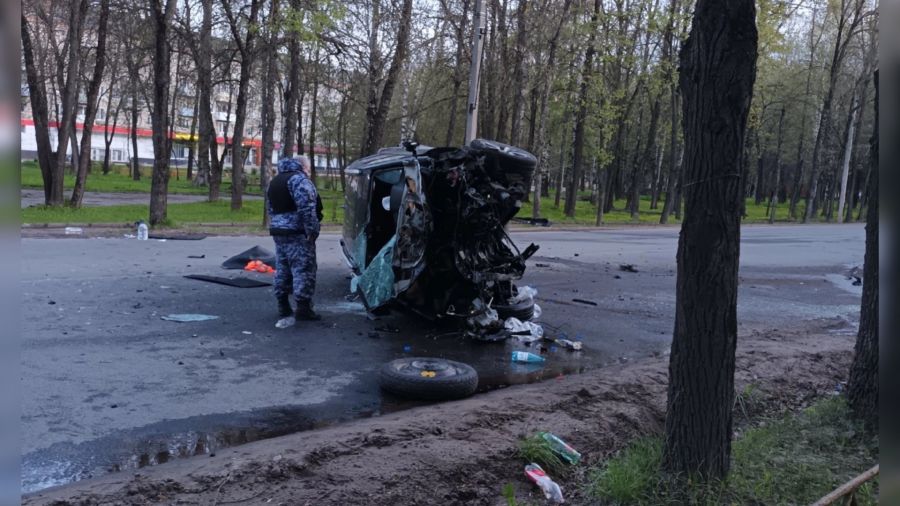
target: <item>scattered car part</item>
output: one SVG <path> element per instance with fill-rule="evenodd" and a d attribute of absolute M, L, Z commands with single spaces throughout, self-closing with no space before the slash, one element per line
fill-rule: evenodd
<path fill-rule="evenodd" d="M 275 255 L 270 251 L 259 246 L 255 246 L 226 260 L 222 263 L 222 267 L 226 269 L 244 269 L 248 262 L 258 260 L 270 265 L 275 265 Z"/>
<path fill-rule="evenodd" d="M 271 287 L 273 283 L 244 277 L 239 277 L 229 278 L 216 276 L 193 274 L 183 276 L 186 278 L 198 280 L 235 287 L 242 288 L 267 287 Z"/>
<path fill-rule="evenodd" d="M 380 382 L 381 388 L 391 393 L 408 398 L 428 400 L 443 400 L 464 398 L 474 393 L 478 384 L 478 375 L 474 368 L 464 363 L 437 358 L 421 357 L 410 357 L 394 360 L 384 365 L 380 372 Z"/>

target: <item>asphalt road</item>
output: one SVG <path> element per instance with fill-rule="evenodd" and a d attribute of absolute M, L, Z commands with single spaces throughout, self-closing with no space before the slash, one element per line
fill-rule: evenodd
<path fill-rule="evenodd" d="M 468 362 L 479 371 L 482 390 L 539 380 L 668 351 L 673 323 L 677 228 L 515 232 L 512 237 L 522 247 L 535 241 L 542 249 L 532 258 L 523 283 L 537 287 L 546 331 L 583 339 L 585 350 L 579 354 L 551 348 L 545 367 L 509 364 L 509 350 L 525 348 L 513 342 L 487 344 L 467 341 L 418 318 L 397 312 L 376 321 L 369 320 L 360 304 L 347 301 L 348 274 L 334 233 L 320 237 L 317 306 L 325 320 L 284 330 L 275 329 L 274 301 L 268 288 L 240 289 L 182 278 L 184 274 L 244 275 L 239 271 L 224 271 L 218 266 L 226 258 L 256 244 L 274 250 L 268 237 L 211 237 L 198 241 L 147 241 L 101 238 L 23 239 L 22 440 L 22 491 L 33 491 L 111 471 L 137 468 L 184 456 L 215 452 L 217 448 L 410 407 L 410 403 L 382 395 L 377 388 L 377 369 L 383 362 L 405 355 L 435 355 Z M 846 278 L 847 271 L 863 262 L 864 227 L 854 225 L 750 226 L 743 228 L 739 314 L 741 329 L 797 327 L 809 320 L 832 318 L 835 332 L 854 332 L 861 289 Z M 203 313 L 220 317 L 207 322 L 177 323 L 159 319 L 172 313 Z M 634 264 L 638 273 L 620 271 L 619 264 Z M 399 333 L 370 331 L 386 326 L 399 328 Z M 595 302 L 597 307 L 571 301 L 574 297 Z"/>

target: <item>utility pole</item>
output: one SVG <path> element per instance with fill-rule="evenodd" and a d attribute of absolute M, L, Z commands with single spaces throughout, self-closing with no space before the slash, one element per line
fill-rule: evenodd
<path fill-rule="evenodd" d="M 478 107 L 478 101 L 480 78 L 480 68 L 483 50 L 483 41 L 485 33 L 485 21 L 483 0 L 476 0 L 476 6 L 474 12 L 474 26 L 472 46 L 468 96 L 466 125 L 465 136 L 465 144 L 467 145 L 476 137 L 477 131 Z"/>

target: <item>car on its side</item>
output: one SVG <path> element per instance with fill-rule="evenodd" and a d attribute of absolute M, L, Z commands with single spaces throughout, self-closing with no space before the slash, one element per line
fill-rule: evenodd
<path fill-rule="evenodd" d="M 341 242 L 342 250 L 353 273 L 351 287 L 370 312 L 396 303 L 428 318 L 457 317 L 465 320 L 472 335 L 484 337 L 502 334 L 502 320 L 511 316 L 526 320 L 532 317 L 533 303 L 530 296 L 520 296 L 515 283 L 525 272 L 525 262 L 539 247 L 532 244 L 520 252 L 504 228 L 519 210 L 528 191 L 537 160 L 532 154 L 520 148 L 489 140 L 477 139 L 463 147 L 431 148 L 407 142 L 404 147 L 385 148 L 373 155 L 356 160 L 346 169 L 345 218 Z"/>

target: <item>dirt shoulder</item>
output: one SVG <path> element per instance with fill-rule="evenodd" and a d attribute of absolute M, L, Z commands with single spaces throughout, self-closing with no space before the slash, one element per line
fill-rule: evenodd
<path fill-rule="evenodd" d="M 187 459 L 128 473 L 113 474 L 24 497 L 23 505 L 263 504 L 308 505 L 414 505 L 418 504 L 505 505 L 500 493 L 502 485 L 513 482 L 518 500 L 539 500 L 539 492 L 523 478 L 523 462 L 516 454 L 517 440 L 538 430 L 552 430 L 584 454 L 586 465 L 600 462 L 635 436 L 661 432 L 664 423 L 668 359 L 658 357 L 534 384 L 505 388 L 460 401 L 433 405 L 317 430 L 304 432 L 227 449 L 210 456 Z M 806 405 L 815 398 L 830 394 L 846 376 L 852 354 L 853 336 L 830 333 L 826 321 L 814 328 L 801 331 L 752 331 L 740 337 L 735 390 L 741 393 L 747 385 L 754 385 L 753 411 L 780 411 Z M 570 505 L 588 502 L 571 485 L 578 475 L 558 478 Z"/>

